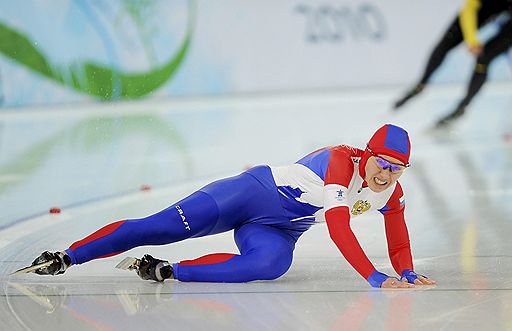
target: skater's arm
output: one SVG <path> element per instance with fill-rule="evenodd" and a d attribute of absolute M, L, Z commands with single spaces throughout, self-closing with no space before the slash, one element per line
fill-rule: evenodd
<path fill-rule="evenodd" d="M 413 270 L 413 265 L 409 237 L 404 215 L 405 205 L 405 200 L 400 183 L 397 182 L 395 189 L 393 193 L 384 207 L 379 211 L 384 215 L 386 236 L 388 247 L 388 253 L 393 267 L 400 276 L 404 270 Z"/>
<path fill-rule="evenodd" d="M 388 253 L 394 269 L 400 276 L 404 270 L 414 270 L 413 265 L 409 237 L 403 211 L 393 214 L 389 214 L 385 215 L 385 227 L 388 246 Z"/>
<path fill-rule="evenodd" d="M 350 219 L 348 207 L 344 206 L 330 209 L 325 213 L 329 233 L 331 238 L 350 265 L 364 278 L 369 282 L 372 287 L 393 288 L 403 288 L 412 287 L 413 285 L 403 282 L 396 278 L 377 271 L 364 252 L 350 227 Z"/>
<path fill-rule="evenodd" d="M 481 0 L 466 0 L 463 7 L 460 12 L 459 21 L 463 35 L 464 40 L 469 49 L 481 47 L 477 36 L 478 26 L 478 12 L 481 6 Z"/>
<path fill-rule="evenodd" d="M 386 236 L 388 247 L 388 253 L 394 269 L 401 278 L 417 285 L 426 285 L 435 284 L 435 281 L 431 280 L 424 276 L 414 273 L 413 261 L 411 251 L 409 235 L 404 215 L 405 205 L 405 201 L 402 189 L 400 183 L 397 183 L 395 190 L 384 208 L 380 210 L 384 214 Z"/>
<path fill-rule="evenodd" d="M 388 245 L 388 251 L 390 259 L 394 269 L 401 277 L 401 279 L 405 280 L 409 283 L 419 285 L 432 285 L 436 283 L 434 280 L 430 279 L 425 276 L 417 274 L 414 270 L 413 264 L 409 237 L 407 227 L 405 221 L 403 210 L 401 212 L 385 215 L 385 222 L 386 234 Z"/>
<path fill-rule="evenodd" d="M 350 215 L 348 205 L 346 199 L 349 184 L 354 173 L 354 164 L 351 159 L 350 151 L 334 151 L 331 153 L 324 181 L 325 182 L 324 193 L 324 203 L 325 217 L 329 232 L 331 238 L 342 254 L 352 267 L 374 287 L 386 287 L 390 281 L 387 282 L 388 276 L 377 271 L 364 252 L 350 227 Z M 396 283 L 389 284 L 389 287 L 399 287 L 400 282 L 395 279 Z"/>
<path fill-rule="evenodd" d="M 376 270 L 364 252 L 350 227 L 350 219 L 349 210 L 347 206 L 331 208 L 325 212 L 325 217 L 329 232 L 331 238 L 347 261 L 363 278 L 367 279 Z"/>

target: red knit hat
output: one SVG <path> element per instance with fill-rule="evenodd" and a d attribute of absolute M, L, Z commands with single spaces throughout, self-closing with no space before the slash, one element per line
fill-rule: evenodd
<path fill-rule="evenodd" d="M 367 150 L 370 149 L 375 154 L 386 155 L 400 160 L 404 164 L 408 166 L 409 162 L 411 146 L 408 134 L 403 128 L 390 124 L 385 124 L 376 131 L 369 141 L 360 163 L 360 174 L 364 179 L 364 168 L 368 159 L 372 154 Z"/>
<path fill-rule="evenodd" d="M 408 133 L 403 129 L 397 126 L 390 124 L 386 124 L 376 131 L 368 143 L 368 148 L 375 154 L 386 155 L 398 159 L 404 164 L 408 164 L 409 162 L 411 148 Z"/>

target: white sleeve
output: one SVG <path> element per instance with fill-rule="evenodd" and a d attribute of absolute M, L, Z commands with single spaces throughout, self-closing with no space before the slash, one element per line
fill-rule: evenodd
<path fill-rule="evenodd" d="M 324 186 L 324 212 L 330 209 L 341 206 L 348 206 L 346 199 L 347 195 L 347 188 L 341 185 L 337 184 L 328 184 Z"/>

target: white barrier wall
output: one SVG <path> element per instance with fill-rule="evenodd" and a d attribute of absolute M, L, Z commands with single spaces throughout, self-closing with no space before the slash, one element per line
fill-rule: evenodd
<path fill-rule="evenodd" d="M 428 0 L 415 1 L 399 0 L 343 0 L 339 1 L 301 0 L 260 1 L 210 0 L 188 1 L 183 0 L 131 2 L 117 0 L 87 1 L 45 1 L 28 0 L 20 2 L 0 2 L 0 95 L 3 107 L 42 105 L 100 100 L 128 100 L 151 97 L 164 97 L 345 88 L 410 84 L 418 77 L 432 47 L 453 19 L 462 1 Z M 434 78 L 435 82 L 463 82 L 470 73 L 473 60 L 461 46 L 449 56 L 446 63 Z M 511 80 L 511 72 L 508 58 L 504 56 L 492 67 L 491 80 Z"/>

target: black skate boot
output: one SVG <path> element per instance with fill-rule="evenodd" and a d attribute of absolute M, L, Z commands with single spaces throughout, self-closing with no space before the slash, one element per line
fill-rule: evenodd
<path fill-rule="evenodd" d="M 435 127 L 439 129 L 447 127 L 456 119 L 460 117 L 464 114 L 465 110 L 465 107 L 458 107 L 456 110 L 441 119 L 436 123 Z"/>
<path fill-rule="evenodd" d="M 147 280 L 152 280 L 160 282 L 173 277 L 173 270 L 171 264 L 167 261 L 156 259 L 150 255 L 146 254 L 139 260 L 139 264 L 136 271 L 140 278 Z"/>
<path fill-rule="evenodd" d="M 33 272 L 40 275 L 56 275 L 64 273 L 71 264 L 71 260 L 69 256 L 64 252 L 53 252 L 45 251 L 37 258 L 32 262 L 32 265 L 36 265 L 51 261 L 54 261 L 50 265 L 42 268 L 37 269 Z"/>
<path fill-rule="evenodd" d="M 417 95 L 422 92 L 425 87 L 425 84 L 418 84 L 405 95 L 400 99 L 395 102 L 393 106 L 394 110 L 396 110 L 403 106 L 406 102 Z"/>

